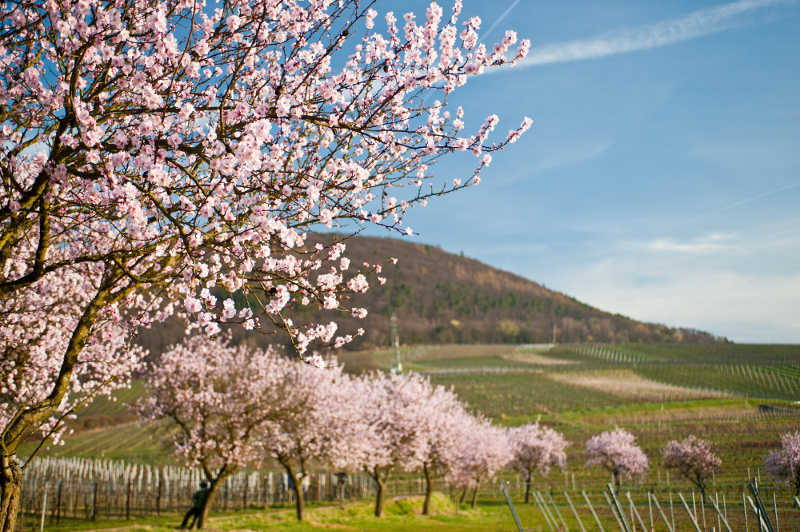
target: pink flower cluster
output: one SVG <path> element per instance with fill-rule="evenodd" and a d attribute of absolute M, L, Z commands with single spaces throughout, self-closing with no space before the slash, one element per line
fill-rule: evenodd
<path fill-rule="evenodd" d="M 721 461 L 717 455 L 713 453 L 710 442 L 691 435 L 681 441 L 674 440 L 667 443 L 663 450 L 663 463 L 666 468 L 676 470 L 689 481 L 695 484 L 705 497 L 706 481 L 721 467 Z"/>
<path fill-rule="evenodd" d="M 778 479 L 791 485 L 794 490 L 796 497 L 800 492 L 800 431 L 792 433 L 786 433 L 781 436 L 781 447 L 771 452 L 765 459 L 765 468 Z"/>
<path fill-rule="evenodd" d="M 623 429 L 618 428 L 612 431 L 607 431 L 594 436 L 586 441 L 587 466 L 602 466 L 613 474 L 618 490 L 620 477 L 630 480 L 632 477 L 644 474 L 649 467 L 648 458 L 636 443 L 634 435 Z"/>
<path fill-rule="evenodd" d="M 510 466 L 521 474 L 526 481 L 530 481 L 534 472 L 538 471 L 541 475 L 546 476 L 552 467 L 556 466 L 565 470 L 567 460 L 566 453 L 567 441 L 562 434 L 551 428 L 543 426 L 538 423 L 534 423 L 510 429 L 510 437 L 514 451 L 514 457 Z"/>
<path fill-rule="evenodd" d="M 477 42 L 478 18 L 460 21 L 461 3 L 456 2 L 449 17 L 433 2 L 420 23 L 408 12 L 400 25 L 392 11 L 383 15 L 355 0 L 262 2 L 231 0 L 218 10 L 202 0 L 196 2 L 65 0 L 23 0 L 0 4 L 0 199 L 0 301 L 4 311 L 0 348 L 5 355 L 0 368 L 0 427 L 4 441 L 22 441 L 34 430 L 52 431 L 79 395 L 100 390 L 107 383 L 123 383 L 138 365 L 141 353 L 125 345 L 132 331 L 177 314 L 210 336 L 227 323 L 278 329 L 287 335 L 301 354 L 319 344 L 344 345 L 362 331 L 337 334 L 336 325 L 300 322 L 308 306 L 365 317 L 366 309 L 343 309 L 350 294 L 365 292 L 379 267 L 350 268 L 342 242 L 314 244 L 314 231 L 327 225 L 353 235 L 370 223 L 404 233 L 407 209 L 468 186 L 469 180 L 441 183 L 427 170 L 442 154 L 469 149 L 478 159 L 469 178 L 476 183 L 489 153 L 505 148 L 527 127 L 524 123 L 507 137 L 490 138 L 496 117 L 472 134 L 464 132 L 463 110 L 450 110 L 447 96 L 466 82 L 469 73 L 518 60 L 529 47 L 524 40 L 513 58 L 504 55 L 517 38 L 509 33 L 491 52 Z M 37 421 L 47 410 L 50 424 Z"/>

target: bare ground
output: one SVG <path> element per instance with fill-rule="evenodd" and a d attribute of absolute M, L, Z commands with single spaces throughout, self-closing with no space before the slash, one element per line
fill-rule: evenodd
<path fill-rule="evenodd" d="M 561 383 L 590 389 L 625 398 L 650 401 L 679 400 L 728 397 L 728 395 L 720 392 L 689 388 L 657 382 L 640 376 L 629 370 L 613 370 L 609 371 L 547 373 L 547 377 Z"/>

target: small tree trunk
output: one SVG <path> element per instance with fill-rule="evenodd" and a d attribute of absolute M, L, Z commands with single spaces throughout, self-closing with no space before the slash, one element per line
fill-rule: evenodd
<path fill-rule="evenodd" d="M 14 532 L 16 528 L 16 524 L 20 506 L 20 501 L 22 482 L 22 469 L 15 463 L 14 459 L 7 456 L 2 456 L 2 467 L 0 470 L 0 532 Z"/>
<path fill-rule="evenodd" d="M 228 474 L 217 477 L 210 481 L 209 490 L 201 509 L 200 516 L 197 521 L 197 529 L 202 529 L 206 523 L 212 503 L 220 484 L 227 478 Z"/>
<path fill-rule="evenodd" d="M 613 471 L 614 482 L 615 486 L 615 494 L 619 495 L 620 493 L 621 487 L 620 480 L 620 476 L 618 471 Z"/>
<path fill-rule="evenodd" d="M 377 517 L 381 517 L 383 509 L 384 504 L 385 484 L 388 474 L 382 475 L 380 471 L 376 469 L 375 474 L 371 476 L 376 482 L 377 486 L 376 495 L 376 501 L 375 505 L 374 514 Z"/>
<path fill-rule="evenodd" d="M 292 482 L 292 488 L 295 494 L 296 514 L 298 521 L 302 521 L 304 512 L 304 501 L 301 480 L 297 478 L 297 476 L 292 467 L 286 463 L 281 462 Z"/>
<path fill-rule="evenodd" d="M 461 493 L 461 494 L 459 498 L 459 504 L 463 504 L 465 500 L 467 491 L 467 488 L 464 488 Z"/>
<path fill-rule="evenodd" d="M 476 506 L 478 489 L 479 489 L 479 483 L 476 483 L 475 487 L 473 491 L 471 502 L 471 507 L 473 508 Z"/>
<path fill-rule="evenodd" d="M 530 472 L 528 476 L 525 480 L 525 492 L 524 503 L 527 504 L 530 502 L 531 482 L 531 476 Z"/>
<path fill-rule="evenodd" d="M 425 496 L 423 506 L 422 515 L 429 515 L 430 508 L 430 504 L 432 492 L 432 480 L 430 472 L 426 464 L 423 464 L 423 470 L 424 474 L 426 483 L 425 490 Z"/>

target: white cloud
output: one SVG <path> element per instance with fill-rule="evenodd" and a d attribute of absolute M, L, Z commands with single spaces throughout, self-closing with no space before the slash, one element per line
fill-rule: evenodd
<path fill-rule="evenodd" d="M 595 38 L 583 39 L 533 47 L 530 54 L 522 61 L 512 68 L 526 67 L 598 58 L 619 54 L 665 46 L 720 32 L 747 23 L 746 15 L 754 11 L 788 1 L 786 0 L 739 0 L 739 1 L 694 11 L 681 17 L 610 33 Z"/>
<path fill-rule="evenodd" d="M 641 320 L 665 323 L 672 326 L 686 326 L 698 328 L 742 342 L 800 342 L 800 320 L 797 316 L 797 299 L 800 292 L 800 274 L 782 275 L 741 274 L 728 271 L 684 271 L 668 273 L 614 260 L 595 264 L 564 280 L 566 285 L 558 288 L 592 305 Z M 652 275 L 650 282 L 640 283 L 640 275 Z"/>
<path fill-rule="evenodd" d="M 643 248 L 650 251 L 669 253 L 700 254 L 707 254 L 733 250 L 733 243 L 735 236 L 731 234 L 712 233 L 710 234 L 682 241 L 674 238 L 657 238 L 644 243 Z"/>

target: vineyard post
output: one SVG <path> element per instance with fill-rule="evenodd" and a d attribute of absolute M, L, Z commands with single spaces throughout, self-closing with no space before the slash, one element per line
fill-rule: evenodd
<path fill-rule="evenodd" d="M 547 523 L 549 528 L 554 531 L 558 528 L 554 517 L 550 515 L 550 512 L 539 491 L 538 490 L 534 492 L 533 497 L 545 517 Z"/>
<path fill-rule="evenodd" d="M 40 532 L 44 531 L 44 526 L 46 514 L 47 501 L 48 489 L 48 485 L 45 483 L 44 490 L 42 506 L 40 524 Z"/>
<path fill-rule="evenodd" d="M 670 510 L 670 516 L 671 520 L 672 528 L 674 531 L 675 524 L 674 513 L 672 492 L 670 490 L 669 494 Z"/>
<path fill-rule="evenodd" d="M 663 520 L 668 531 L 669 532 L 674 532 L 674 520 L 672 526 L 670 523 L 662 509 L 654 493 L 647 494 L 652 500 L 655 504 L 657 509 Z"/>
<path fill-rule="evenodd" d="M 647 529 L 638 511 L 635 506 L 630 494 L 630 491 L 626 491 L 626 496 L 629 501 L 631 512 L 631 522 L 634 523 L 633 517 L 635 516 L 639 523 L 643 531 L 646 531 Z M 651 520 L 651 526 L 652 524 L 652 518 Z"/>
<path fill-rule="evenodd" d="M 160 516 L 161 502 L 162 493 L 163 485 L 163 471 L 158 474 L 158 478 L 157 491 L 155 501 L 155 511 L 157 516 Z"/>
<path fill-rule="evenodd" d="M 247 504 L 249 481 L 249 474 L 245 472 L 244 473 L 244 477 L 243 496 L 242 509 L 245 510 L 247 509 Z"/>
<path fill-rule="evenodd" d="M 91 512 L 91 519 L 92 521 L 96 520 L 97 516 L 97 502 L 98 486 L 98 482 L 94 480 L 93 487 L 92 503 Z"/>
<path fill-rule="evenodd" d="M 130 477 L 128 478 L 126 489 L 125 510 L 125 519 L 128 520 L 130 519 L 130 509 L 131 497 L 132 481 Z"/>
<path fill-rule="evenodd" d="M 611 512 L 618 524 L 620 528 L 623 532 L 629 532 L 627 525 L 621 520 L 617 512 L 611 499 L 606 491 L 603 491 L 603 494 L 611 511 Z"/>
<path fill-rule="evenodd" d="M 742 493 L 742 505 L 744 514 L 745 532 L 749 532 L 748 528 L 747 513 L 747 507 L 745 497 L 745 492 L 743 488 Z"/>
<path fill-rule="evenodd" d="M 726 495 L 724 491 L 722 496 L 723 504 L 723 511 L 725 519 L 727 520 L 727 514 Z"/>
<path fill-rule="evenodd" d="M 776 491 L 773 487 L 772 499 L 773 497 L 773 507 L 775 519 L 775 527 L 776 531 L 779 530 L 778 514 L 777 509 L 776 496 L 775 491 Z"/>
<path fill-rule="evenodd" d="M 630 531 L 631 529 L 625 517 L 625 514 L 621 506 L 614 490 L 614 485 L 610 483 L 607 484 L 607 488 L 610 493 L 611 499 L 613 502 L 620 519 L 625 526 L 624 527 L 625 531 Z"/>
<path fill-rule="evenodd" d="M 732 532 L 732 531 L 727 520 L 723 515 L 719 508 L 718 504 L 711 498 L 711 503 L 714 509 L 717 513 L 718 519 L 718 526 L 717 530 L 721 531 L 721 525 L 724 524 L 728 532 Z"/>
<path fill-rule="evenodd" d="M 598 526 L 600 532 L 604 532 L 604 529 L 597 514 L 596 513 L 591 502 L 586 493 L 584 489 L 581 492 Z"/>
<path fill-rule="evenodd" d="M 60 524 L 61 512 L 62 492 L 62 488 L 63 480 L 59 480 L 57 488 L 57 496 L 56 505 L 55 520 L 56 524 Z"/>
<path fill-rule="evenodd" d="M 700 503 L 701 508 L 703 523 L 703 525 L 704 531 L 707 527 L 706 523 L 705 504 L 705 497 L 701 496 L 701 505 Z M 694 492 L 693 495 L 694 497 Z"/>
<path fill-rule="evenodd" d="M 548 497 L 559 519 L 564 527 L 564 530 L 568 530 L 568 528 L 565 522 L 561 513 L 556 505 L 555 501 L 553 500 L 552 496 L 548 491 Z"/>
<path fill-rule="evenodd" d="M 564 494 L 565 498 L 582 532 L 586 532 L 579 515 L 574 506 L 566 490 L 565 489 Z"/>
<path fill-rule="evenodd" d="M 648 491 L 648 511 L 649 515 L 650 529 L 648 529 L 652 532 L 654 529 L 653 511 L 652 507 L 652 503 L 650 497 L 650 491 Z"/>
<path fill-rule="evenodd" d="M 691 521 L 695 528 L 696 532 L 702 532 L 698 523 L 696 519 L 696 514 L 697 513 L 693 514 L 692 510 L 683 496 L 681 492 L 678 492 L 679 497 Z"/>

